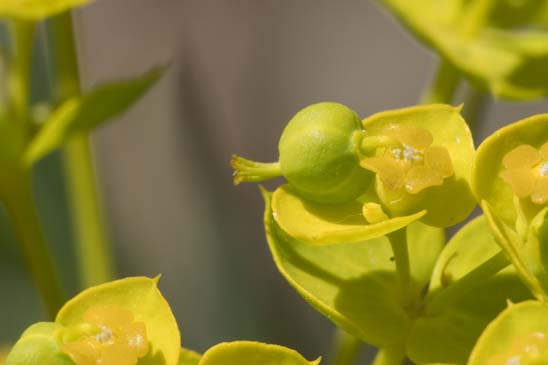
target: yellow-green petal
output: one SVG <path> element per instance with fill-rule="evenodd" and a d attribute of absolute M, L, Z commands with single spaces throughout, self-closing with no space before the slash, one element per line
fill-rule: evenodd
<path fill-rule="evenodd" d="M 149 353 L 139 360 L 139 365 L 177 365 L 179 358 L 181 341 L 178 326 L 169 305 L 157 287 L 158 278 L 153 279 L 144 277 L 132 277 L 111 282 L 87 289 L 66 303 L 57 315 L 56 322 L 68 328 L 84 323 L 84 317 L 89 308 L 99 305 L 109 305 L 116 306 L 129 311 L 134 315 L 134 320 L 145 324 L 150 348 Z"/>
<path fill-rule="evenodd" d="M 222 343 L 211 348 L 202 356 L 199 365 L 316 365 L 320 364 L 321 358 L 313 361 L 307 361 L 304 357 L 294 350 L 281 346 L 248 341 L 238 341 L 234 342 Z"/>
<path fill-rule="evenodd" d="M 0 3 L 0 17 L 11 17 L 32 20 L 40 20 L 55 15 L 71 8 L 83 5 L 90 2 L 90 0 L 2 0 Z"/>
<path fill-rule="evenodd" d="M 321 245 L 360 242 L 382 236 L 406 226 L 424 216 L 424 210 L 408 216 L 394 218 L 371 224 L 363 216 L 363 205 L 357 201 L 335 205 L 325 205 L 304 200 L 287 185 L 279 187 L 273 194 L 272 199 L 273 216 L 276 222 L 287 234 L 304 242 Z"/>
<path fill-rule="evenodd" d="M 519 356 L 519 365 L 532 365 L 545 364 L 548 359 L 548 318 L 548 307 L 546 303 L 535 301 L 528 301 L 516 304 L 511 304 L 493 321 L 489 325 L 483 333 L 474 348 L 467 365 L 494 365 L 494 360 L 509 362 L 510 358 Z M 534 360 L 524 355 L 537 346 L 538 357 Z M 534 341 L 535 334 L 544 336 L 546 341 Z"/>
<path fill-rule="evenodd" d="M 529 145 L 539 150 L 548 140 L 548 114 L 540 114 L 517 121 L 500 129 L 485 139 L 478 148 L 476 159 L 472 175 L 472 188 L 478 201 L 485 200 L 491 205 L 495 214 L 511 227 L 515 226 L 517 215 L 514 202 L 514 192 L 511 185 L 503 178 L 503 171 L 512 171 L 504 169 L 503 160 L 506 155 L 519 146 L 524 145 Z M 521 199 L 522 208 L 527 215 L 528 219 L 532 219 L 543 207 L 532 202 L 528 199 Z"/>
<path fill-rule="evenodd" d="M 409 215 L 424 209 L 428 212 L 421 220 L 428 224 L 443 227 L 454 225 L 467 217 L 475 205 L 475 201 L 469 186 L 472 164 L 475 154 L 472 136 L 466 123 L 460 114 L 461 107 L 454 107 L 443 104 L 432 104 L 387 111 L 375 114 L 363 120 L 362 124 L 369 135 L 374 136 L 383 135 L 396 123 L 401 126 L 419 128 L 429 132 L 432 136 L 432 147 L 440 146 L 446 149 L 450 157 L 454 174 L 444 179 L 442 185 L 429 187 L 413 197 L 415 200 L 410 204 L 408 199 L 392 199 L 389 189 L 379 184 L 377 178 L 377 190 L 379 195 L 388 209 L 398 215 Z"/>

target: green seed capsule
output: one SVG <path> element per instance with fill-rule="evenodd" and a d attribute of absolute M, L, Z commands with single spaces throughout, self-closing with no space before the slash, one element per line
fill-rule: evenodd
<path fill-rule="evenodd" d="M 279 162 L 271 164 L 257 163 L 235 156 L 232 161 L 232 165 L 236 171 L 234 179 L 236 184 L 242 181 L 259 181 L 282 175 L 287 179 L 290 184 L 302 197 L 319 203 L 334 204 L 346 202 L 356 198 L 366 191 L 374 174 L 360 167 L 358 153 L 359 144 L 362 137 L 361 120 L 355 112 L 342 104 L 330 102 L 324 102 L 311 105 L 298 112 L 289 122 L 282 133 L 279 143 Z"/>

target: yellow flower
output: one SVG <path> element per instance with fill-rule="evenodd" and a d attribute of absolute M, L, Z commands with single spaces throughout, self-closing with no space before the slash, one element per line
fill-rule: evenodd
<path fill-rule="evenodd" d="M 522 198 L 530 197 L 532 202 L 540 205 L 548 203 L 548 142 L 542 145 L 539 150 L 530 145 L 526 144 L 521 145 L 515 148 L 506 154 L 503 159 L 503 165 L 505 169 L 500 173 L 500 177 L 511 186 L 512 190 L 517 197 Z"/>
<path fill-rule="evenodd" d="M 76 365 L 135 365 L 139 359 L 147 354 L 149 350 L 145 324 L 141 322 L 135 322 L 132 313 L 117 306 L 97 306 L 90 307 L 84 316 L 84 323 L 80 328 L 85 334 L 75 341 L 68 342 L 63 345 L 61 350 L 71 357 Z"/>
<path fill-rule="evenodd" d="M 442 185 L 444 179 L 454 175 L 451 159 L 446 148 L 439 146 L 432 146 L 433 138 L 429 131 L 418 127 L 397 125 L 393 124 L 387 127 L 384 133 L 387 143 L 381 156 L 365 158 L 361 160 L 361 166 L 376 173 L 384 185 L 393 191 L 403 188 L 411 194 L 416 194 L 429 187 Z"/>

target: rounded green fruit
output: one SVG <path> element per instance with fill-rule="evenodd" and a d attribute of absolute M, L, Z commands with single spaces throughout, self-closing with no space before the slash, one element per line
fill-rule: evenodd
<path fill-rule="evenodd" d="M 355 112 L 342 104 L 331 102 L 324 102 L 311 105 L 298 112 L 289 122 L 282 133 L 279 143 L 279 163 L 283 175 L 297 192 L 306 198 L 316 202 L 333 204 L 347 202 L 361 195 L 367 188 L 372 180 L 373 174 L 359 166 L 358 146 L 362 131 L 360 118 Z"/>

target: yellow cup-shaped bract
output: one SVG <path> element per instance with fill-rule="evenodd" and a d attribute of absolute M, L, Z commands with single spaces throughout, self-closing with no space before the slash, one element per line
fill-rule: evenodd
<path fill-rule="evenodd" d="M 468 365 L 494 365 L 505 364 L 540 365 L 548 363 L 548 308 L 546 304 L 538 301 L 528 301 L 511 305 L 489 324 L 477 342 L 468 362 Z"/>
<path fill-rule="evenodd" d="M 472 176 L 472 189 L 478 200 L 486 200 L 492 208 L 493 213 L 511 227 L 515 227 L 519 215 L 524 215 L 526 220 L 530 220 L 540 212 L 546 205 L 533 202 L 529 194 L 520 192 L 521 184 L 516 184 L 517 180 L 525 179 L 527 181 L 531 180 L 535 185 L 541 177 L 541 171 L 539 165 L 543 161 L 532 161 L 530 166 L 526 163 L 528 159 L 527 154 L 518 152 L 528 150 L 541 151 L 543 146 L 548 142 L 548 114 L 540 114 L 515 122 L 500 129 L 485 139 L 478 148 Z M 514 169 L 513 164 L 521 162 L 522 168 Z M 520 213 L 516 208 L 516 198 L 519 200 Z"/>
<path fill-rule="evenodd" d="M 311 105 L 298 112 L 289 122 L 283 132 L 279 141 L 279 161 L 282 174 L 299 194 L 305 198 L 320 203 L 333 204 L 347 202 L 360 196 L 368 187 L 372 179 L 373 174 L 359 166 L 358 147 L 361 134 L 360 118 L 355 112 L 342 104 L 331 102 L 324 102 Z"/>
<path fill-rule="evenodd" d="M 361 166 L 377 173 L 375 186 L 377 194 L 383 204 L 393 216 L 403 216 L 426 210 L 427 214 L 421 220 L 427 224 L 440 227 L 452 226 L 464 220 L 471 212 L 476 203 L 469 186 L 473 159 L 475 152 L 471 133 L 460 113 L 461 108 L 443 104 L 430 104 L 377 113 L 363 120 L 365 135 L 362 145 L 365 154 L 361 160 Z M 367 145 L 367 141 L 375 141 L 373 147 Z"/>

